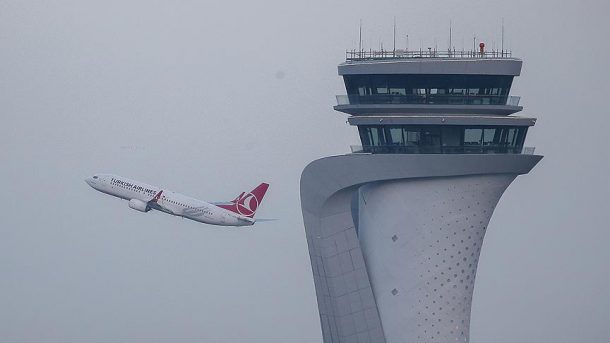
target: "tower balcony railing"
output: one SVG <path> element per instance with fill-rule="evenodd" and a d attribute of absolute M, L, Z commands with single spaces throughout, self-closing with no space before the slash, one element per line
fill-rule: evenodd
<path fill-rule="evenodd" d="M 521 146 L 515 147 L 511 147 L 504 145 L 474 145 L 452 146 L 415 146 L 393 145 L 352 145 L 351 148 L 352 153 L 408 154 L 516 154 L 533 155 L 535 147 L 525 147 Z"/>
<path fill-rule="evenodd" d="M 374 95 L 336 95 L 337 105 L 357 105 L 390 104 L 418 104 L 441 105 L 491 105 L 514 106 L 519 106 L 520 96 L 492 95 L 440 95 L 436 94 L 432 95 L 409 95 L 387 94 L 376 94 Z"/>
<path fill-rule="evenodd" d="M 346 50 L 346 62 L 352 62 L 374 60 L 407 59 L 432 58 L 448 58 L 457 59 L 466 58 L 470 59 L 475 58 L 479 59 L 490 58 L 498 59 L 499 58 L 512 58 L 512 52 L 507 50 L 486 50 L 482 52 L 474 50 L 438 50 L 430 48 L 423 50 L 406 50 L 402 49 L 392 50 Z"/>

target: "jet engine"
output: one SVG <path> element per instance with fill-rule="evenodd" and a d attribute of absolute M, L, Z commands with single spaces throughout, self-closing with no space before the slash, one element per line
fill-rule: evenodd
<path fill-rule="evenodd" d="M 135 210 L 137 210 L 141 212 L 147 212 L 151 209 L 146 202 L 136 199 L 131 199 L 129 202 L 129 207 Z"/>

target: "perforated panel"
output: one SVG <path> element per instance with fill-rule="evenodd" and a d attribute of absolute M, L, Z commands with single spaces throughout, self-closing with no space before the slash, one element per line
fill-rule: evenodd
<path fill-rule="evenodd" d="M 469 337 L 469 326 L 472 295 L 479 254 L 489 219 L 500 197 L 516 175 L 491 175 L 404 180 L 369 184 L 359 188 L 359 238 L 387 342 L 467 342 Z"/>

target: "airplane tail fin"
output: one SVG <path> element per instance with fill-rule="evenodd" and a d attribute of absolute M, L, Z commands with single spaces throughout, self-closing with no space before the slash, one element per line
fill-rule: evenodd
<path fill-rule="evenodd" d="M 267 190 L 268 190 L 269 184 L 265 183 L 262 183 L 254 189 L 248 193 L 243 192 L 236 198 L 227 204 L 221 204 L 217 206 L 231 211 L 250 218 L 253 218 L 258 208 L 262 202 L 264 196 Z"/>
<path fill-rule="evenodd" d="M 152 200 L 150 200 L 150 202 L 155 203 L 157 203 L 161 197 L 161 196 L 163 192 L 163 190 L 160 191 L 154 196 Z"/>

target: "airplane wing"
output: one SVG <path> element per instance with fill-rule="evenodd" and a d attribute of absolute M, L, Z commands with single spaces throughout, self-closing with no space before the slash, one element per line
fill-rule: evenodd
<path fill-rule="evenodd" d="M 172 211 L 160 205 L 159 204 L 158 202 L 161 197 L 163 190 L 161 190 L 148 202 L 148 206 L 152 209 L 156 210 L 170 214 L 174 215 L 176 214 Z"/>

